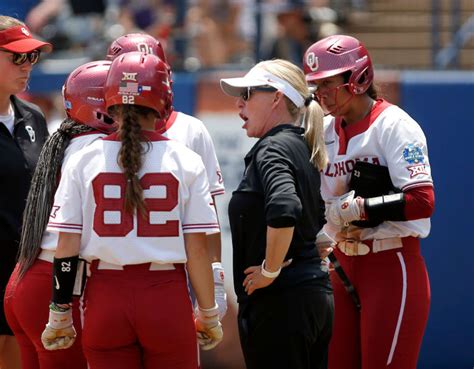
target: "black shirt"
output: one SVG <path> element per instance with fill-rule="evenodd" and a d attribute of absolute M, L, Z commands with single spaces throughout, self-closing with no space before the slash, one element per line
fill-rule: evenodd
<path fill-rule="evenodd" d="M 228 207 L 233 246 L 234 287 L 239 303 L 245 301 L 249 298 L 242 285 L 245 278 L 244 271 L 247 267 L 260 265 L 265 257 L 267 225 L 274 228 L 295 227 L 292 241 L 285 259 L 294 259 L 290 266 L 283 268 L 280 274 L 270 286 L 256 291 L 252 296 L 257 297 L 263 293 L 270 293 L 279 289 L 304 284 L 319 286 L 323 289 L 330 291 L 329 275 L 323 267 L 315 246 L 316 235 L 323 225 L 324 207 L 320 194 L 320 178 L 319 173 L 310 162 L 310 151 L 303 137 L 304 129 L 293 125 L 285 124 L 274 127 L 259 140 L 245 157 L 245 171 L 241 182 L 233 194 Z"/>
<path fill-rule="evenodd" d="M 32 177 L 42 148 L 48 136 L 45 118 L 39 108 L 35 105 L 24 101 L 12 96 L 11 101 L 15 115 L 13 136 L 4 124 L 0 124 L 0 241 L 19 241 L 20 235 L 22 216 Z"/>

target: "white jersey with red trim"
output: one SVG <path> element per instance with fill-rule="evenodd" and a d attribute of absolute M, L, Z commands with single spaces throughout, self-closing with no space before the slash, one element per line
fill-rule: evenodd
<path fill-rule="evenodd" d="M 377 100 L 369 116 L 363 120 L 343 129 L 341 125 L 341 118 L 326 117 L 324 122 L 325 140 L 329 163 L 324 171 L 321 171 L 321 192 L 324 200 L 340 196 L 349 191 L 348 187 L 353 168 L 356 161 L 363 161 L 388 167 L 393 185 L 403 191 L 420 186 L 433 186 L 426 139 L 421 127 L 408 114 L 398 107 L 383 100 Z M 411 236 L 425 238 L 430 232 L 430 218 L 416 220 L 403 222 L 387 221 L 376 227 L 364 229 L 361 234 L 361 239 L 382 239 Z M 333 229 L 329 223 L 328 229 Z"/>
<path fill-rule="evenodd" d="M 47 230 L 58 232 L 81 233 L 81 256 L 87 260 L 99 259 L 117 265 L 139 264 L 148 262 L 163 263 L 185 263 L 186 259 L 183 234 L 196 232 L 211 233 L 220 232 L 214 208 L 210 205 L 211 201 L 208 182 L 203 163 L 198 155 L 181 144 L 168 139 L 156 132 L 144 131 L 150 142 L 143 143 L 146 153 L 143 158 L 142 168 L 138 174 L 147 207 L 147 217 L 132 215 L 124 211 L 126 180 L 118 163 L 118 154 L 121 147 L 117 134 L 113 134 L 92 144 L 80 152 L 72 156 L 65 168 L 56 195 Z"/>
<path fill-rule="evenodd" d="M 90 144 L 95 141 L 106 136 L 106 134 L 95 131 L 91 132 L 85 133 L 72 138 L 68 146 L 65 151 L 61 167 L 61 172 L 63 171 L 67 162 L 68 162 L 72 155 Z M 55 232 L 50 232 L 46 230 L 43 235 L 42 243 L 41 244 L 41 248 L 47 250 L 56 250 L 58 241 L 58 234 Z"/>
<path fill-rule="evenodd" d="M 167 122 L 162 134 L 170 139 L 175 140 L 183 144 L 201 156 L 201 158 L 205 166 L 210 186 L 211 196 L 223 195 L 225 190 L 222 174 L 213 143 L 210 135 L 202 121 L 192 116 L 174 110 Z"/>

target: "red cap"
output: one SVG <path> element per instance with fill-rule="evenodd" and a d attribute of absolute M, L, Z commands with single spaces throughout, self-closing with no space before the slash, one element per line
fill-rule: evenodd
<path fill-rule="evenodd" d="M 0 31 L 0 48 L 10 51 L 18 53 L 26 53 L 38 49 L 44 52 L 52 52 L 52 45 L 48 43 L 37 40 L 33 38 L 29 29 L 25 26 L 16 26 Z"/>

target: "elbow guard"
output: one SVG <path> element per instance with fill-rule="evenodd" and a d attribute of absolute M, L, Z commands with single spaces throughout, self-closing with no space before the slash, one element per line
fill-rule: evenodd
<path fill-rule="evenodd" d="M 76 276 L 79 257 L 78 255 L 70 257 L 62 258 L 54 258 L 53 265 L 53 283 L 52 302 L 59 304 L 67 304 L 71 303 Z"/>
<path fill-rule="evenodd" d="M 366 217 L 371 222 L 396 221 L 407 221 L 404 213 L 405 207 L 405 196 L 403 192 L 402 193 L 398 193 L 365 199 L 365 205 L 364 203 Z"/>

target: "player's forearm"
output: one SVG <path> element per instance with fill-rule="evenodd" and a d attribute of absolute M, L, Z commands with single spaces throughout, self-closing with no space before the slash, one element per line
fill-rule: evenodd
<path fill-rule="evenodd" d="M 215 306 L 214 285 L 211 264 L 209 257 L 205 233 L 188 233 L 184 235 L 187 258 L 187 269 L 190 281 L 197 299 L 199 306 L 204 309 L 212 308 Z"/>
<path fill-rule="evenodd" d="M 79 254 L 80 250 L 81 238 L 81 234 L 75 233 L 70 233 L 60 232 L 59 235 L 58 243 L 55 255 L 56 258 L 61 258 L 75 256 Z"/>
<path fill-rule="evenodd" d="M 270 272 L 274 272 L 280 269 L 283 263 L 285 257 L 287 253 L 293 236 L 294 231 L 294 227 L 276 228 L 268 226 L 267 229 L 267 241 L 265 261 L 265 270 Z"/>
<path fill-rule="evenodd" d="M 207 246 L 209 257 L 211 263 L 216 262 L 221 262 L 221 233 L 214 233 L 206 236 L 207 242 Z"/>

